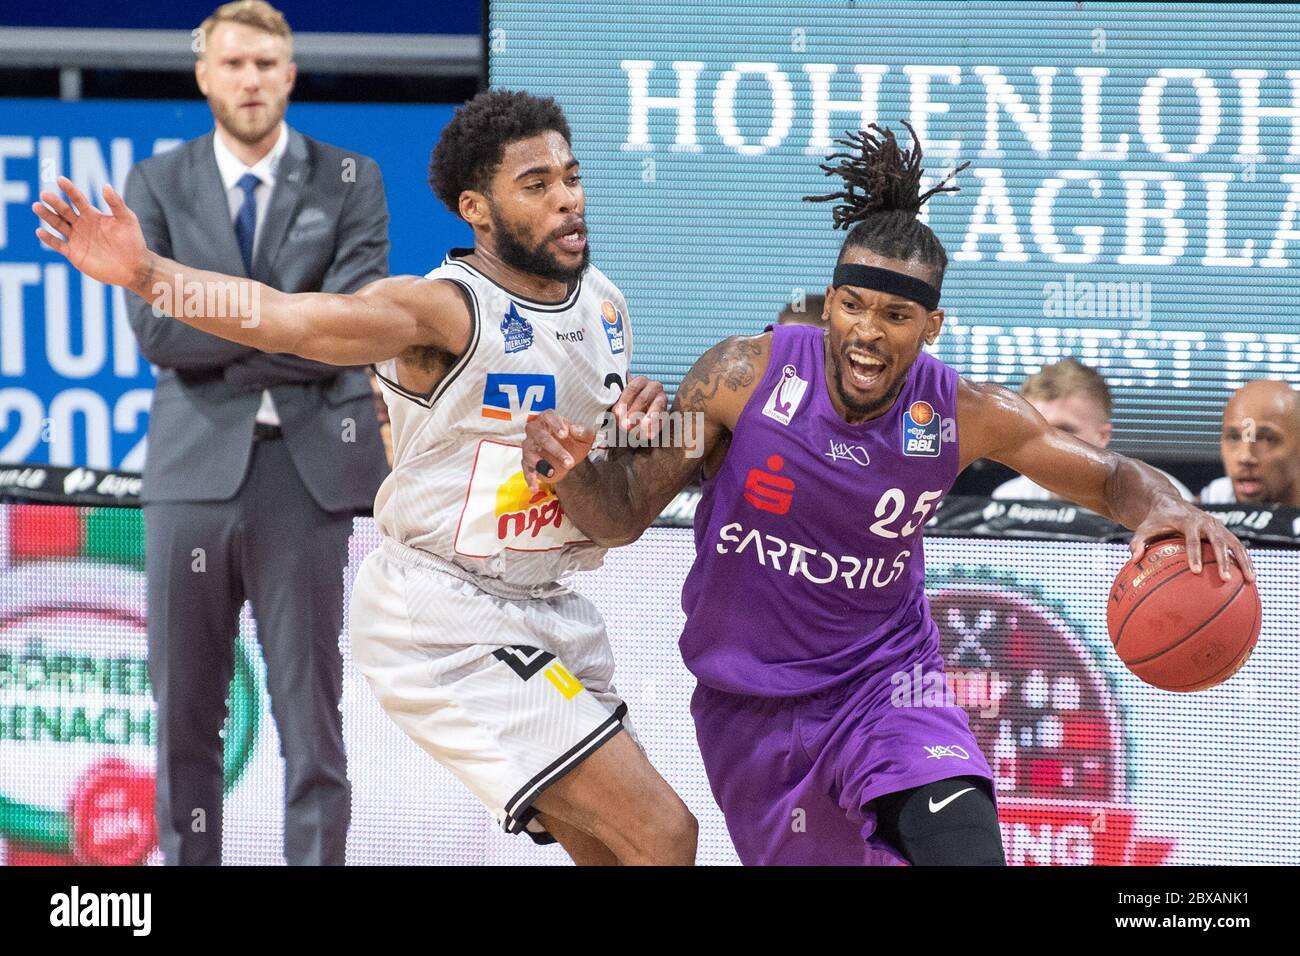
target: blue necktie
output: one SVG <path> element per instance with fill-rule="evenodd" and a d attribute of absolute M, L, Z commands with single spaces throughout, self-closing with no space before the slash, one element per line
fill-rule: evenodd
<path fill-rule="evenodd" d="M 236 184 L 244 193 L 244 200 L 235 218 L 234 229 L 247 275 L 251 277 L 256 221 L 256 208 L 255 191 L 261 180 L 251 172 L 243 174 Z"/>

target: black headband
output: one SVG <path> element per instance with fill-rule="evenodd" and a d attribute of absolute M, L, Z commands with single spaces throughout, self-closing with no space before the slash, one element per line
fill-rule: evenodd
<path fill-rule="evenodd" d="M 836 288 L 845 285 L 850 285 L 898 295 L 920 304 L 928 311 L 936 310 L 940 300 L 940 290 L 921 280 L 892 270 L 857 264 L 842 263 L 835 267 L 832 286 Z"/>

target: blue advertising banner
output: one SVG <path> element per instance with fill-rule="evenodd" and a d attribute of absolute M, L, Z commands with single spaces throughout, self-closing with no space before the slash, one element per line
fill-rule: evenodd
<path fill-rule="evenodd" d="M 211 113 L 204 102 L 60 102 L 37 100 L 0 100 L 0 462 L 141 470 L 154 370 L 139 352 L 127 320 L 124 293 L 85 278 L 35 238 L 36 219 L 28 206 L 60 175 L 67 175 L 87 194 L 97 196 L 106 181 L 121 191 L 133 163 L 212 129 Z M 436 266 L 449 246 L 473 244 L 470 230 L 439 203 L 427 186 L 428 155 L 455 107 L 442 105 L 371 105 L 291 104 L 287 121 L 305 135 L 374 157 L 382 168 L 391 216 L 391 272 L 423 274 Z"/>
<path fill-rule="evenodd" d="M 1300 271 L 1300 74 L 1296 58 L 1300 6 L 1289 4 L 1003 2 L 796 0 L 781 3 L 723 0 L 706 4 L 635 0 L 491 0 L 488 42 L 491 83 L 555 96 L 566 110 L 586 182 L 593 260 L 626 292 L 643 372 L 673 385 L 702 351 L 727 335 L 758 333 L 786 303 L 826 289 L 844 233 L 832 229 L 831 204 L 800 201 L 842 188 L 818 168 L 843 132 L 879 122 L 911 145 L 902 121 L 911 122 L 924 146 L 927 189 L 963 161 L 958 193 L 937 196 L 923 211 L 950 256 L 942 294 L 947 321 L 933 352 L 967 376 L 1018 386 L 1026 375 L 1069 354 L 1100 370 L 1116 396 L 1115 445 L 1124 453 L 1175 458 L 1216 456 L 1220 412 L 1231 390 L 1256 377 L 1300 381 Z"/>

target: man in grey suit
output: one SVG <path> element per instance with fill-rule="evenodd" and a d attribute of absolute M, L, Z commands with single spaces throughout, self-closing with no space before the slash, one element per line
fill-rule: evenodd
<path fill-rule="evenodd" d="M 146 532 L 149 668 L 158 708 L 157 813 L 161 848 L 169 864 L 217 864 L 221 861 L 223 762 L 221 741 L 239 612 L 249 599 L 267 667 L 268 690 L 285 762 L 285 857 L 290 864 L 343 864 L 351 803 L 340 715 L 343 575 L 354 514 L 368 511 L 388 470 L 366 373 L 235 345 L 155 313 L 147 301 L 128 295 L 130 321 L 144 355 L 160 369 L 152 403 L 142 495 Z M 282 120 L 295 75 L 289 29 L 280 13 L 260 0 L 243 0 L 220 7 L 200 28 L 203 43 L 195 74 L 215 116 L 216 130 L 133 167 L 125 191 L 152 246 L 189 265 L 257 279 L 283 291 L 350 292 L 388 274 L 388 211 L 376 162 L 302 136 Z"/>

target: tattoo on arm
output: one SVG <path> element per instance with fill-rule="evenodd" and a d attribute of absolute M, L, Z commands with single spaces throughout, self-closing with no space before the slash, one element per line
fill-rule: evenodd
<path fill-rule="evenodd" d="M 763 352 L 763 344 L 753 338 L 733 337 L 714 346 L 700 358 L 683 379 L 674 400 L 674 408 L 705 411 L 722 388 L 735 392 L 752 386 L 755 380 L 754 359 Z"/>
<path fill-rule="evenodd" d="M 634 541 L 654 520 L 675 494 L 680 491 L 710 458 L 729 445 L 730 432 L 720 406 L 724 398 L 735 399 L 754 385 L 757 377 L 755 362 L 765 349 L 761 339 L 736 337 L 720 342 L 703 355 L 684 377 L 673 402 L 673 411 L 705 416 L 702 455 L 692 457 L 684 447 L 648 447 L 612 454 L 602 462 L 584 461 L 555 487 L 566 512 L 579 528 L 597 542 L 609 546 Z"/>

